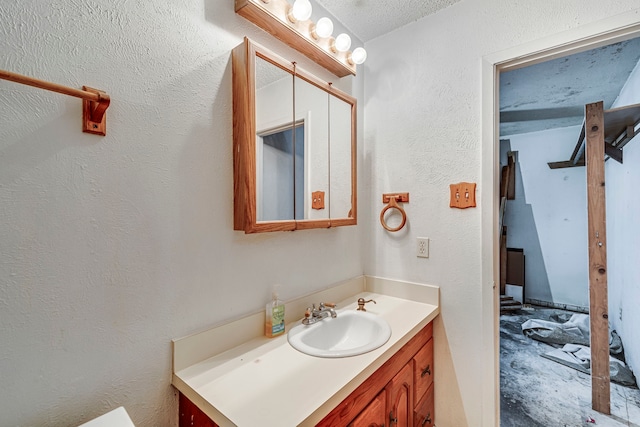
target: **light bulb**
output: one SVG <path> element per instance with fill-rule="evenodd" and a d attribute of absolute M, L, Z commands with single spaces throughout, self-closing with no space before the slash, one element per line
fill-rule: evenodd
<path fill-rule="evenodd" d="M 351 55 L 351 60 L 352 60 L 354 64 L 360 65 L 360 64 L 364 63 L 367 57 L 367 53 L 365 49 L 361 47 L 355 48 Z"/>
<path fill-rule="evenodd" d="M 348 34 L 342 33 L 336 37 L 334 44 L 336 50 L 340 52 L 347 52 L 350 47 L 351 43 L 351 39 Z"/>
<path fill-rule="evenodd" d="M 333 22 L 328 17 L 324 17 L 319 19 L 314 29 L 316 35 L 321 38 L 325 38 L 330 37 L 333 32 Z"/>
<path fill-rule="evenodd" d="M 309 0 L 295 0 L 293 5 L 291 9 L 291 14 L 295 20 L 300 21 L 305 21 L 309 19 L 311 15 L 312 11 L 312 6 Z"/>

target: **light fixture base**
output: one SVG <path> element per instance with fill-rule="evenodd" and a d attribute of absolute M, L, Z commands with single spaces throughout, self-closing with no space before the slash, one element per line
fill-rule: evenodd
<path fill-rule="evenodd" d="M 316 41 L 311 37 L 311 27 L 314 23 L 310 20 L 291 23 L 287 16 L 290 5 L 286 0 L 270 0 L 267 4 L 260 0 L 235 0 L 235 11 L 240 15 L 288 45 L 297 50 L 340 78 L 349 75 L 356 75 L 356 64 L 350 64 L 347 59 L 350 52 L 332 52 L 329 38 Z"/>

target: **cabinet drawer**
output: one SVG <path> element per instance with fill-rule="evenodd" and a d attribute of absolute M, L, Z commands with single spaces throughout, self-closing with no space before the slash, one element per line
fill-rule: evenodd
<path fill-rule="evenodd" d="M 432 383 L 431 385 L 427 390 L 425 394 L 415 407 L 414 416 L 414 427 L 431 427 L 435 426 L 434 407 L 434 387 Z"/>
<path fill-rule="evenodd" d="M 433 382 L 434 367 L 433 366 L 433 339 L 430 339 L 417 353 L 413 358 L 414 380 L 414 401 L 418 403 Z"/>

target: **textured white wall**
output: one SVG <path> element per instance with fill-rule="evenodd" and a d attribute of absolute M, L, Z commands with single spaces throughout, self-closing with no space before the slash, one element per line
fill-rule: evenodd
<path fill-rule="evenodd" d="M 640 311 L 637 306 L 640 299 L 640 248 L 637 244 L 640 240 L 640 227 L 637 220 L 640 209 L 640 200 L 632 195 L 636 195 L 640 178 L 640 137 L 637 136 L 624 147 L 624 161 L 622 165 L 610 160 L 606 164 L 607 238 L 607 250 L 609 301 L 609 320 L 622 338 L 627 362 L 634 371 L 636 378 L 640 378 L 640 338 L 637 327 L 640 323 Z M 640 61 L 635 68 L 614 104 L 614 108 L 640 103 Z"/>
<path fill-rule="evenodd" d="M 461 211 L 448 209 L 448 183 L 480 179 L 480 64 L 483 55 L 635 8 L 638 0 L 541 2 L 463 0 L 452 7 L 369 43 L 365 73 L 368 96 L 363 98 L 363 76 L 338 80 L 335 85 L 355 95 L 366 108 L 367 150 L 359 139 L 359 227 L 247 236 L 232 230 L 231 82 L 230 51 L 247 35 L 328 81 L 332 77 L 233 13 L 233 2 L 220 0 L 90 1 L 57 0 L 53 2 L 0 0 L 0 68 L 77 87 L 84 84 L 106 90 L 113 98 L 108 113 L 108 137 L 80 134 L 80 100 L 0 81 L 0 341 L 1 414 L 3 425 L 74 425 L 124 404 L 138 426 L 176 425 L 176 400 L 170 384 L 170 339 L 262 308 L 273 283 L 283 283 L 282 296 L 287 300 L 360 273 L 366 256 L 365 272 L 442 286 L 442 315 L 436 323 L 439 425 L 460 427 L 481 424 L 483 322 L 490 310 L 481 306 L 480 209 Z M 408 229 L 390 236 L 378 225 L 381 192 L 411 191 Z M 430 260 L 414 258 L 415 236 L 432 237 Z"/>
<path fill-rule="evenodd" d="M 482 358 L 495 353 L 492 349 L 493 333 L 486 335 L 493 322 L 493 307 L 481 303 L 491 291 L 491 283 L 483 280 L 483 236 L 491 235 L 481 228 L 481 209 L 456 210 L 448 207 L 449 184 L 461 181 L 479 181 L 478 195 L 490 191 L 492 173 L 482 172 L 483 157 L 493 149 L 482 146 L 482 57 L 488 55 L 637 8 L 637 0 L 630 0 L 604 3 L 596 0 L 581 0 L 532 2 L 521 0 L 470 1 L 466 0 L 387 35 L 367 43 L 365 98 L 365 188 L 360 200 L 366 197 L 371 218 L 365 238 L 366 273 L 441 286 L 441 315 L 435 322 L 436 408 L 438 425 L 462 427 L 495 424 L 494 409 L 485 384 L 493 380 L 491 373 L 496 371 L 495 358 Z M 409 218 L 407 228 L 395 234 L 386 233 L 377 221 L 378 212 L 382 209 L 381 194 L 393 191 L 409 191 L 412 199 L 405 207 Z M 419 236 L 431 237 L 430 259 L 415 258 L 415 238 Z"/>
<path fill-rule="evenodd" d="M 107 116 L 107 137 L 81 134 L 81 100 L 0 80 L 0 391 L 0 426 L 74 426 L 123 404 L 138 427 L 178 425 L 175 393 L 171 386 L 171 340 L 225 320 L 263 309 L 273 283 L 282 283 L 281 297 L 286 300 L 363 273 L 360 243 L 363 226 L 255 235 L 233 231 L 231 51 L 246 35 L 329 82 L 334 77 L 234 13 L 232 0 L 76 1 L 0 0 L 0 68 L 79 88 L 84 84 L 107 91 L 112 100 Z M 363 78 L 344 78 L 334 84 L 362 99 Z"/>
<path fill-rule="evenodd" d="M 520 184 L 514 201 L 507 201 L 504 223 L 508 228 L 507 247 L 525 248 L 526 297 L 538 300 L 581 307 L 589 307 L 586 192 L 586 168 L 550 169 L 546 163 L 565 160 L 570 157 L 580 132 L 580 125 L 552 130 L 510 136 L 511 149 L 518 152 L 517 176 Z M 528 229 L 528 214 L 532 216 L 534 230 Z M 534 262 L 537 249 L 542 255 Z"/>

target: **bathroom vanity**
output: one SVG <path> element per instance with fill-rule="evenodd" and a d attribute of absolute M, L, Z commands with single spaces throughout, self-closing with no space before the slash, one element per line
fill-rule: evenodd
<path fill-rule="evenodd" d="M 316 294 L 287 303 L 287 329 L 291 328 L 299 322 L 307 305 L 324 301 L 338 301 L 338 313 L 356 309 L 358 297 L 377 300 L 377 305 L 367 304 L 368 312 L 381 316 L 389 323 L 392 331 L 389 341 L 375 350 L 356 356 L 340 358 L 320 358 L 301 353 L 289 345 L 286 335 L 271 339 L 262 336 L 264 313 L 260 312 L 173 342 L 174 361 L 172 383 L 180 393 L 180 426 L 249 426 L 253 425 L 304 426 L 384 426 L 434 425 L 433 334 L 432 320 L 439 314 L 439 288 L 435 287 L 372 277 L 358 277 Z"/>

